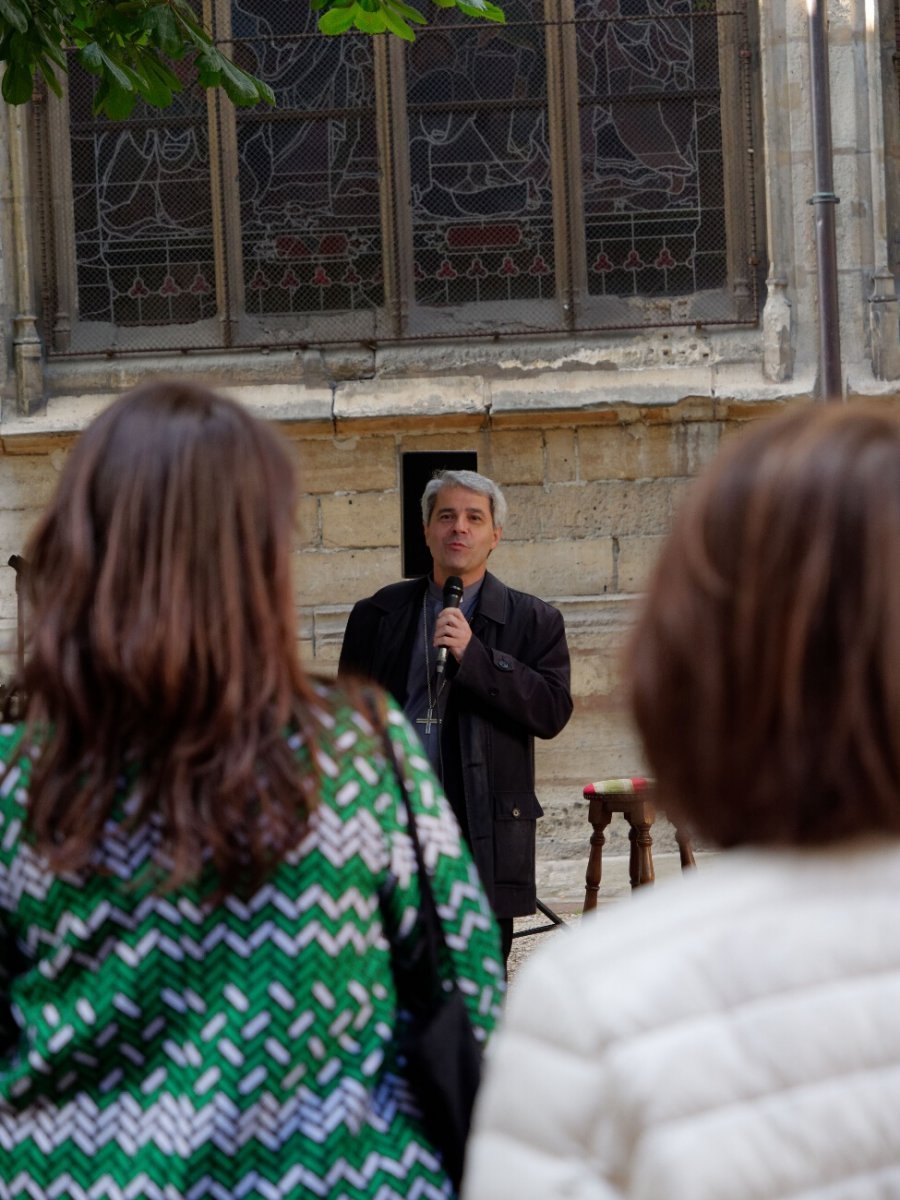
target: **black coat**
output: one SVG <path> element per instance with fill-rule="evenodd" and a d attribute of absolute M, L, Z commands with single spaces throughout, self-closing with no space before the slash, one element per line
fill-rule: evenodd
<path fill-rule="evenodd" d="M 562 615 L 537 597 L 511 589 L 487 572 L 471 622 L 473 634 L 459 666 L 451 656 L 447 666 L 448 695 L 442 730 L 443 785 L 466 833 L 496 915 L 508 918 L 535 910 L 535 829 L 542 812 L 535 793 L 533 737 L 552 738 L 564 728 L 572 712 L 569 656 Z M 338 673 L 374 679 L 404 705 L 413 638 L 421 635 L 422 608 L 427 578 L 392 584 L 353 606 L 344 636 Z"/>

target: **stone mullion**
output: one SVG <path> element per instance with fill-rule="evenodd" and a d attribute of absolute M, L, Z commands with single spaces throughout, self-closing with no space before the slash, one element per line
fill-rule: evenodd
<path fill-rule="evenodd" d="M 578 87 L 574 0 L 545 0 L 548 113 L 554 204 L 554 232 L 557 291 L 563 310 L 566 329 L 577 327 L 587 293 L 585 238 L 581 174 L 578 113 L 579 93 Z"/>
<path fill-rule="evenodd" d="M 717 17 L 718 39 L 720 107 L 722 126 L 722 153 L 724 168 L 724 214 L 728 284 L 735 303 L 737 320 L 746 320 L 752 314 L 753 296 L 751 273 L 756 268 L 749 262 L 752 233 L 749 199 L 751 195 L 750 164 L 753 148 L 749 145 L 750 115 L 749 88 L 744 85 L 749 69 L 751 52 L 743 4 L 739 4 L 732 10 Z"/>
<path fill-rule="evenodd" d="M 414 287 L 408 126 L 406 112 L 406 80 L 404 46 L 395 38 L 376 38 L 375 45 L 376 118 L 379 161 L 381 165 L 380 201 L 383 236 L 382 251 L 386 308 L 392 337 L 401 337 L 408 331 L 409 313 L 415 302 Z"/>
<path fill-rule="evenodd" d="M 53 312 L 43 314 L 50 327 L 52 351 L 65 354 L 71 347 L 72 328 L 78 317 L 75 235 L 68 80 L 62 80 L 62 93 L 59 97 L 48 91 L 45 104 L 46 118 L 46 139 L 45 154 L 52 167 L 49 174 L 51 228 L 44 235 L 52 241 L 53 272 L 52 277 Z"/>
<path fill-rule="evenodd" d="M 16 380 L 17 410 L 22 415 L 31 415 L 43 400 L 43 375 L 42 346 L 38 332 L 33 255 L 32 251 L 34 198 L 32 194 L 33 184 L 29 146 L 31 139 L 31 105 L 11 106 L 9 124 L 9 188 L 11 203 L 16 296 L 12 340 Z"/>
<path fill-rule="evenodd" d="M 229 346 L 235 343 L 245 309 L 240 211 L 238 152 L 235 109 L 219 87 L 207 91 L 210 176 L 216 297 L 223 345 Z M 213 28 L 220 50 L 230 57 L 232 28 L 230 0 L 203 0 L 203 19 L 208 28 Z"/>

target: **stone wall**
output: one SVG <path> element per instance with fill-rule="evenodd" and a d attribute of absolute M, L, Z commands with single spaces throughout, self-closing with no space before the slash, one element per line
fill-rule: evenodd
<path fill-rule="evenodd" d="M 722 405 L 692 400 L 659 408 L 625 405 L 588 412 L 543 414 L 539 425 L 526 416 L 473 428 L 464 422 L 433 433 L 430 422 L 411 420 L 356 436 L 312 433 L 297 423 L 281 423 L 296 451 L 301 483 L 295 572 L 299 634 L 305 661 L 316 673 L 334 675 L 344 626 L 352 602 L 400 576 L 400 456 L 404 451 L 476 450 L 480 469 L 502 483 L 511 507 L 504 535 L 490 566 L 509 585 L 537 593 L 559 607 L 564 614 L 572 653 L 576 712 L 563 735 L 538 747 L 538 770 L 542 797 L 578 800 L 583 782 L 601 775 L 638 772 L 642 764 L 617 690 L 619 654 L 640 593 L 676 507 L 694 475 L 713 457 L 723 438 L 778 405 Z M 16 604 L 14 571 L 6 566 L 10 555 L 21 552 L 27 533 L 52 490 L 72 437 L 46 440 L 46 453 L 33 452 L 42 443 L 9 441 L 6 448 L 26 447 L 28 453 L 8 453 L 0 459 L 0 620 L 5 652 L 0 669 L 7 677 L 13 662 Z"/>

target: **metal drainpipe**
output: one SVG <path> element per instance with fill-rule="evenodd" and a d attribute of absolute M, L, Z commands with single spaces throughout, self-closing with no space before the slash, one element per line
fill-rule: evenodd
<path fill-rule="evenodd" d="M 827 0 L 807 0 L 810 56 L 810 86 L 812 101 L 813 164 L 815 193 L 807 202 L 815 208 L 816 248 L 818 279 L 819 332 L 819 363 L 818 400 L 840 402 L 843 398 L 835 225 L 835 205 L 840 202 L 833 190 L 833 171 L 828 49 L 824 8 Z"/>

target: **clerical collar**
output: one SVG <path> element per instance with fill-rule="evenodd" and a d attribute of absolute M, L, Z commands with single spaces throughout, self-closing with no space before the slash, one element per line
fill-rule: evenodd
<path fill-rule="evenodd" d="M 463 596 L 459 606 L 467 615 L 472 609 L 482 588 L 484 576 L 464 588 Z M 443 608 L 443 586 L 436 583 L 433 578 L 429 576 L 428 587 L 429 596 L 432 601 L 441 603 L 439 607 Z"/>

